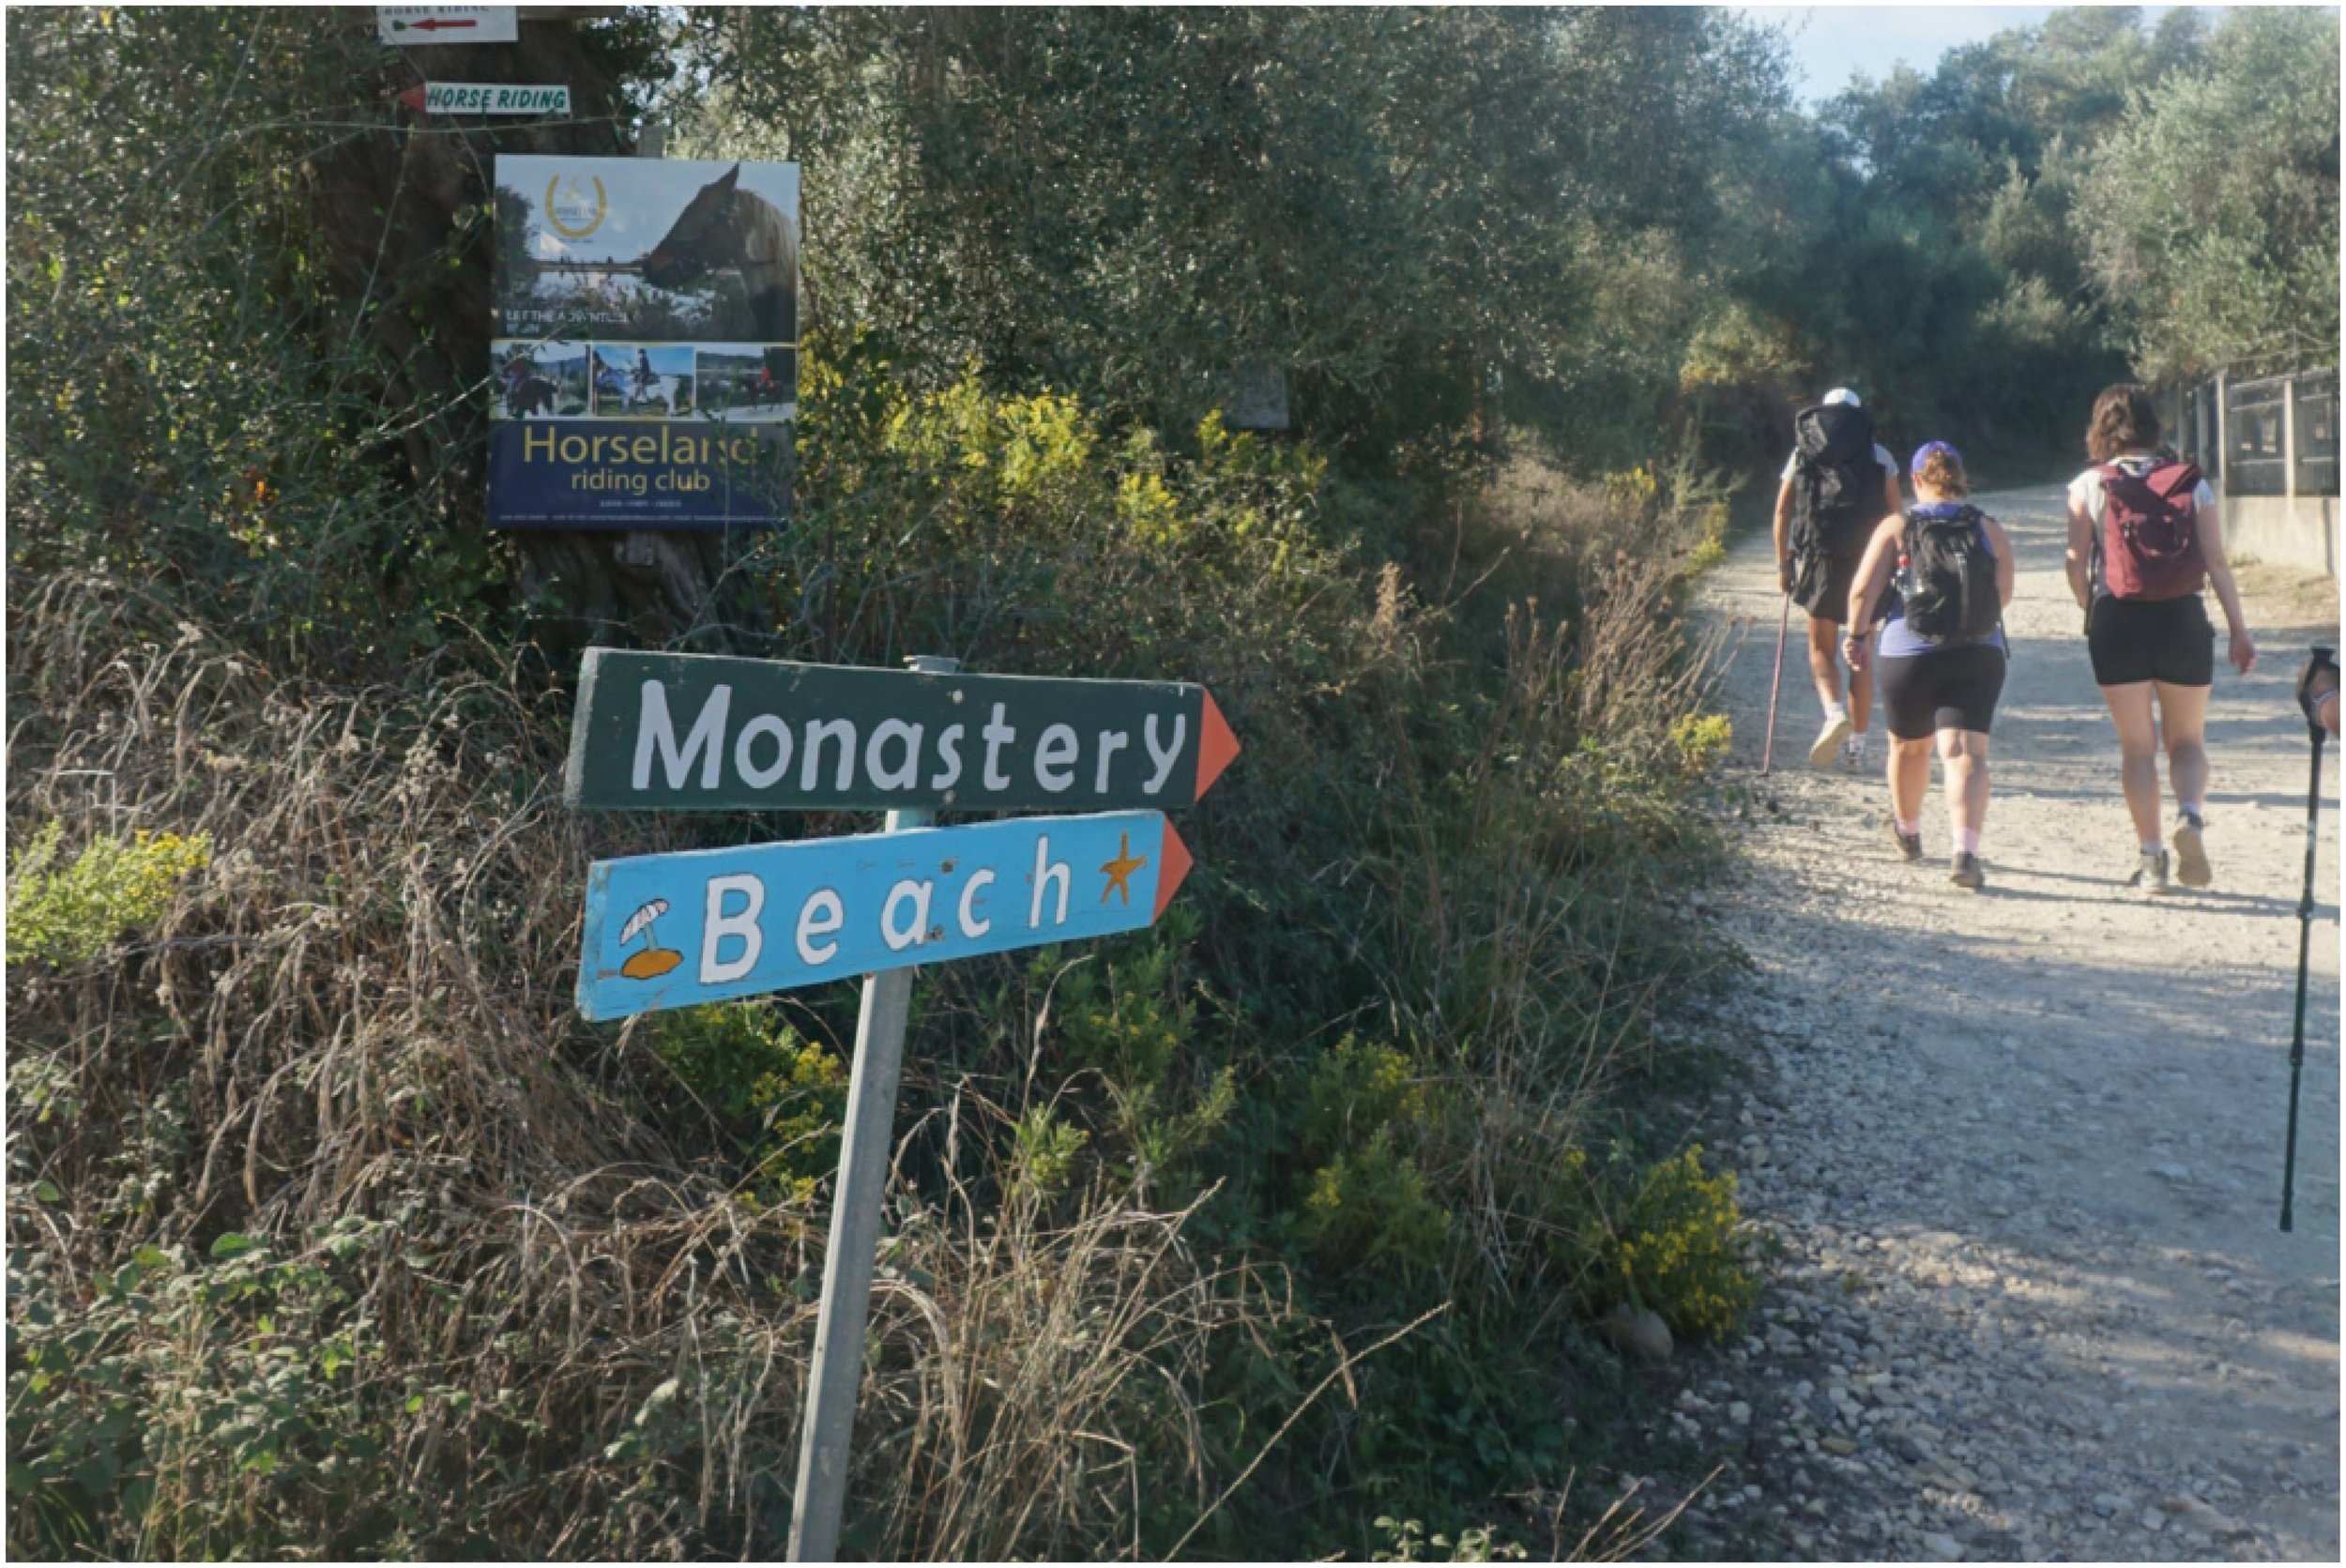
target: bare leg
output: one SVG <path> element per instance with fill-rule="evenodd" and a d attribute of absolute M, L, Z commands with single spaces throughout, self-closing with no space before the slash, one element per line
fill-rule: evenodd
<path fill-rule="evenodd" d="M 2160 843 L 2156 726 L 2153 710 L 2154 682 L 2145 681 L 2100 688 L 2117 728 L 2122 756 L 2122 786 L 2141 845 Z"/>
<path fill-rule="evenodd" d="M 2179 806 L 2187 806 L 2197 813 L 2203 807 L 2209 776 L 2209 762 L 2204 743 L 2204 727 L 2212 688 L 2178 686 L 2154 681 L 2164 740 L 2170 765 L 2170 783 Z M 2157 826 L 2154 813 L 2153 830 Z"/>
<path fill-rule="evenodd" d="M 1988 736 L 1982 732 L 1950 729 L 1937 732 L 1937 749 L 1943 767 L 1951 830 L 1978 832 L 1983 829 L 1989 791 Z"/>
<path fill-rule="evenodd" d="M 1813 617 L 1807 620 L 1808 653 L 1812 676 L 1821 705 L 1828 710 L 1844 700 L 1838 650 L 1841 628 L 1838 622 L 1823 620 Z M 1870 682 L 1866 690 L 1870 697 Z"/>
<path fill-rule="evenodd" d="M 1860 735 L 1866 733 L 1871 711 L 1874 684 L 1873 671 L 1870 667 L 1851 671 L 1849 683 L 1850 698 L 1849 706 L 1853 728 Z"/>
<path fill-rule="evenodd" d="M 1888 777 L 1894 813 L 1901 822 L 1918 822 L 1921 815 L 1927 788 L 1932 743 L 1928 738 L 1910 740 L 1892 737 L 1888 768 Z"/>

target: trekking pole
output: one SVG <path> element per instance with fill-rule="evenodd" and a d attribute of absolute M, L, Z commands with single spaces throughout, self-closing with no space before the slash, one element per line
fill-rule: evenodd
<path fill-rule="evenodd" d="M 1789 587 L 1784 592 L 1778 639 L 1775 651 L 1775 665 L 1760 777 L 1768 777 L 1772 765 L 1773 737 L 1780 693 L 1781 675 L 1789 623 L 1790 591 Z"/>
<path fill-rule="evenodd" d="M 2308 719 L 2311 754 L 2303 890 L 2298 911 L 2301 924 L 2293 1039 L 2290 1056 L 2291 1073 L 2284 1174 L 2279 1227 L 2284 1234 L 2293 1231 L 2293 1173 L 2305 1037 L 2305 1014 L 2310 931 L 2315 906 L 2314 890 L 2318 840 L 2317 833 L 2322 756 L 2326 735 L 2309 693 L 2310 681 L 2300 684 L 2300 700 Z M 2336 668 L 2333 649 L 2317 645 L 2312 650 L 2312 666 Z"/>

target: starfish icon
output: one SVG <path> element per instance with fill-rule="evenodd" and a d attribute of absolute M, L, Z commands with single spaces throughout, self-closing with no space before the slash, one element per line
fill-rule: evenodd
<path fill-rule="evenodd" d="M 1124 905 L 1130 905 L 1129 878 L 1133 872 L 1144 868 L 1148 863 L 1147 859 L 1131 857 L 1128 833 L 1120 833 L 1120 855 L 1100 868 L 1108 879 L 1101 902 L 1105 903 L 1110 892 L 1121 893 Z"/>

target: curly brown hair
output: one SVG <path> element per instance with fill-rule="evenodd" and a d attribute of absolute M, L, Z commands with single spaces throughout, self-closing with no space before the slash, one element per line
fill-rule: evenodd
<path fill-rule="evenodd" d="M 1962 497 L 1968 495 L 1968 479 L 1959 458 L 1951 449 L 1942 446 L 1928 454 L 1916 477 L 1919 480 L 1929 484 L 1942 494 L 1951 497 Z"/>
<path fill-rule="evenodd" d="M 2149 390 L 2137 384 L 2125 383 L 2106 388 L 2095 400 L 2086 436 L 2086 449 L 2091 461 L 2103 464 L 2125 452 L 2155 450 L 2161 434 L 2161 423 Z"/>

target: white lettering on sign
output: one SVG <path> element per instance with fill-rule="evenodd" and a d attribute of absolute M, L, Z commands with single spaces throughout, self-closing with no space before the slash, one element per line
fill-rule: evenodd
<path fill-rule="evenodd" d="M 1034 771 L 1037 782 L 1044 789 L 1056 793 L 1068 789 L 1074 783 L 1074 763 L 1080 746 L 1073 726 L 1061 723 L 1049 725 L 1042 735 L 1035 753 Z"/>
<path fill-rule="evenodd" d="M 992 717 L 981 732 L 986 742 L 983 779 L 985 788 L 1001 790 L 1009 787 L 1011 781 L 998 767 L 998 756 L 1002 746 L 1015 738 L 1015 728 L 1003 723 L 1007 706 L 997 702 L 993 708 Z"/>
<path fill-rule="evenodd" d="M 730 685 L 716 685 L 686 739 L 682 752 L 678 751 L 663 686 L 656 680 L 646 680 L 642 688 L 642 703 L 632 776 L 634 789 L 649 789 L 655 747 L 663 759 L 669 788 L 683 789 L 694 755 L 707 746 L 707 758 L 702 767 L 701 788 L 716 789 L 723 761 L 724 733 L 731 694 Z"/>
<path fill-rule="evenodd" d="M 748 975 L 762 952 L 762 932 L 757 921 L 766 897 L 762 879 L 751 875 L 711 876 L 707 885 L 703 940 L 698 975 L 703 985 L 729 982 Z M 743 950 L 736 959 L 720 959 L 720 949 L 727 936 L 740 940 Z M 724 908 L 728 896 L 738 892 L 746 900 L 742 908 L 727 914 Z"/>
<path fill-rule="evenodd" d="M 402 46 L 425 46 L 477 43 L 510 43 L 518 41 L 518 7 L 404 6 L 376 8 L 378 38 L 382 42 Z"/>
<path fill-rule="evenodd" d="M 996 880 L 996 875 L 992 870 L 982 868 L 974 873 L 964 885 L 958 903 L 959 924 L 963 935 L 971 939 L 983 937 L 991 928 L 991 919 L 981 920 L 976 917 L 975 901 L 981 889 Z"/>
<path fill-rule="evenodd" d="M 959 754 L 959 741 L 965 730 L 965 725 L 956 723 L 942 730 L 938 741 L 938 752 L 945 765 L 944 769 L 930 781 L 931 789 L 944 789 L 952 786 L 961 776 L 962 765 Z"/>
<path fill-rule="evenodd" d="M 853 720 L 813 721 L 807 725 L 803 766 L 800 782 L 800 789 L 812 792 L 819 787 L 821 746 L 825 739 L 836 738 L 841 741 L 835 787 L 843 792 L 851 786 L 854 769 L 857 729 Z"/>
<path fill-rule="evenodd" d="M 561 84 L 529 85 L 493 84 L 426 83 L 424 112 L 438 114 L 552 115 L 568 116 L 571 111 L 570 87 Z"/>
<path fill-rule="evenodd" d="M 1095 791 L 1104 795 L 1110 787 L 1110 764 L 1114 754 L 1129 745 L 1129 733 L 1120 731 L 1101 731 L 1099 738 L 1099 751 Z"/>
<path fill-rule="evenodd" d="M 1143 785 L 1145 793 L 1154 795 L 1164 786 L 1181 754 L 1186 732 L 1186 717 L 1181 715 L 1173 716 L 1171 739 L 1166 747 L 1160 749 L 1157 738 L 1157 714 L 1150 713 L 1144 720 L 1144 745 L 1158 767 L 1155 776 Z"/>
<path fill-rule="evenodd" d="M 891 951 L 902 951 L 922 941 L 927 929 L 933 888 L 931 881 L 906 879 L 894 884 L 883 904 L 880 920 L 881 936 Z M 897 912 L 900 905 L 908 902 L 912 905 L 912 921 L 908 927 L 901 925 Z"/>
<path fill-rule="evenodd" d="M 744 783 L 758 788 L 769 787 L 787 776 L 794 748 L 793 738 L 786 723 L 773 714 L 754 717 L 739 732 L 734 748 L 735 769 Z M 774 738 L 775 758 L 771 768 L 760 768 L 753 761 L 752 741 L 769 733 Z"/>
<path fill-rule="evenodd" d="M 1034 886 L 1028 924 L 1030 930 L 1042 927 L 1045 889 L 1055 878 L 1058 888 L 1058 910 L 1053 923 L 1058 924 L 1067 921 L 1072 877 L 1071 867 L 1065 862 L 1052 862 L 1049 858 L 1049 840 L 1047 835 L 1037 838 L 1035 870 L 1031 879 Z"/>
<path fill-rule="evenodd" d="M 624 786 L 635 794 L 732 789 L 868 792 L 897 796 L 964 789 L 982 799 L 984 791 L 1040 790 L 1050 796 L 1081 799 L 1087 783 L 1099 797 L 1137 782 L 1145 795 L 1159 796 L 1166 789 L 1191 746 L 1187 715 L 1148 712 L 1138 727 L 1088 729 L 1064 721 L 1030 727 L 1011 723 L 1007 704 L 996 702 L 983 721 L 936 725 L 897 717 L 837 717 L 762 711 L 730 683 L 683 685 L 650 677 L 640 681 L 632 726 L 611 748 L 632 761 Z"/>
<path fill-rule="evenodd" d="M 889 790 L 908 790 L 917 788 L 923 726 L 891 718 L 881 722 L 873 731 L 866 747 L 865 759 L 866 773 L 875 787 Z M 891 740 L 898 742 L 902 750 L 901 765 L 892 769 L 885 766 L 881 749 Z"/>
<path fill-rule="evenodd" d="M 817 942 L 815 938 L 831 935 L 843 929 L 845 922 L 844 905 L 838 893 L 824 888 L 811 895 L 801 908 L 797 926 L 796 942 L 800 958 L 810 966 L 829 962 L 839 951 L 838 941 Z"/>

